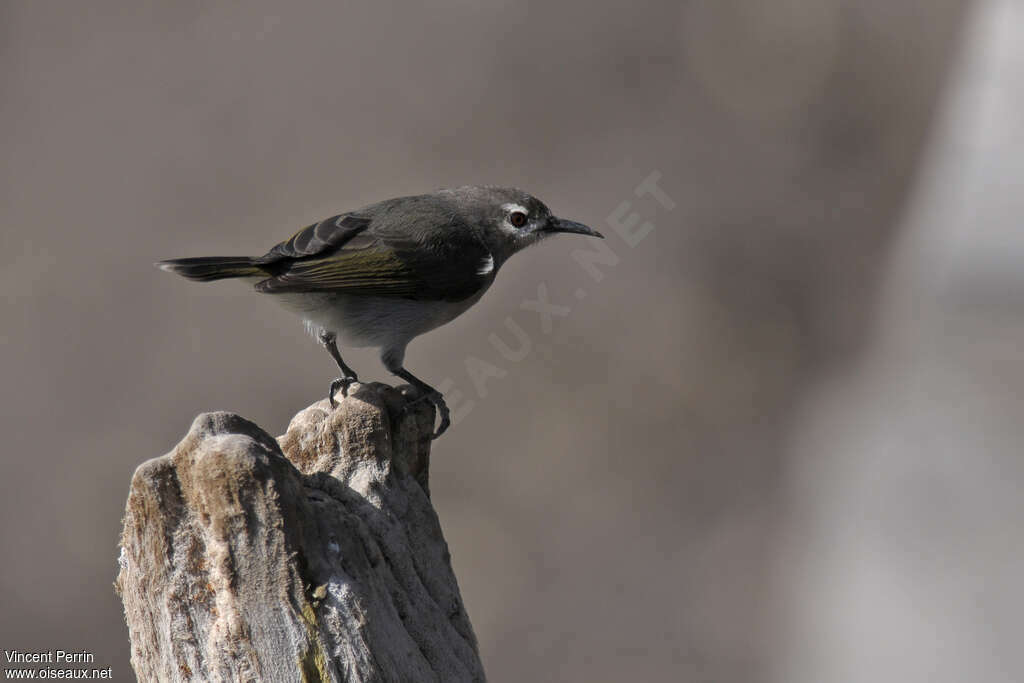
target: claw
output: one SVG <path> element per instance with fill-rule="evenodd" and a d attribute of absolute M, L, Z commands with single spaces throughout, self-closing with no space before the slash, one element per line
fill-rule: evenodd
<path fill-rule="evenodd" d="M 450 418 L 450 412 L 442 396 L 439 392 L 435 392 L 435 396 L 434 403 L 441 417 L 441 421 L 436 432 L 431 436 L 432 440 L 436 439 L 442 435 L 449 427 L 451 423 Z"/>
<path fill-rule="evenodd" d="M 442 394 L 435 390 L 430 390 L 422 393 L 416 398 L 411 401 L 408 405 L 413 405 L 422 401 L 430 401 L 434 405 L 440 416 L 441 420 L 436 432 L 432 432 L 431 439 L 434 440 L 441 436 L 449 427 L 451 423 L 450 417 L 450 413 Z"/>
<path fill-rule="evenodd" d="M 347 397 L 348 395 L 348 390 L 351 385 L 358 382 L 358 378 L 354 376 L 349 377 L 341 377 L 334 379 L 331 383 L 328 398 L 332 408 L 336 408 L 338 404 L 335 398 L 335 396 L 339 388 L 342 390 L 342 396 Z"/>

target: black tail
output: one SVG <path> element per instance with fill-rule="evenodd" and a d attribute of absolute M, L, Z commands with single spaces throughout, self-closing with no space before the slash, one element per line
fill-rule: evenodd
<path fill-rule="evenodd" d="M 178 274 L 191 280 L 202 281 L 209 281 L 230 278 L 265 275 L 266 271 L 254 264 L 254 259 L 247 257 L 195 257 L 191 258 L 172 259 L 160 261 L 155 264 L 160 269 Z"/>

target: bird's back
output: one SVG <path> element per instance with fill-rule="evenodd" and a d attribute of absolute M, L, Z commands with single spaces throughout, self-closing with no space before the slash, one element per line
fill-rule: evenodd
<path fill-rule="evenodd" d="M 410 299 L 426 301 L 461 301 L 475 295 L 489 280 L 495 261 L 471 223 L 461 216 L 450 199 L 433 195 L 419 195 L 382 201 L 352 212 L 335 216 L 303 229 L 256 260 L 270 275 L 256 286 L 258 291 L 271 294 L 329 292 L 369 297 Z"/>

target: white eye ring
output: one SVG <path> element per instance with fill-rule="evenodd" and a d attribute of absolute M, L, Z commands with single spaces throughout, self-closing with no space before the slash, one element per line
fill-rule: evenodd
<path fill-rule="evenodd" d="M 503 205 L 503 209 L 506 213 L 506 222 L 514 228 L 519 229 L 526 225 L 529 219 L 529 212 L 527 208 L 517 204 L 512 203 Z M 522 218 L 515 218 L 516 214 L 521 214 Z M 522 223 L 516 223 L 517 220 L 522 220 Z"/>

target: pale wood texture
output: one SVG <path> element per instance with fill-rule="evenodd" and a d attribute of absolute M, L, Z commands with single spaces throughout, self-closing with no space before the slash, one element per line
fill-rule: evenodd
<path fill-rule="evenodd" d="M 133 478 L 125 512 L 117 590 L 122 598 L 132 643 L 132 663 L 139 680 L 366 681 L 484 681 L 475 638 L 451 568 L 449 552 L 429 496 L 427 483 L 433 408 L 426 402 L 413 403 L 400 391 L 381 384 L 355 385 L 335 411 L 323 400 L 296 414 L 285 435 L 276 440 L 252 423 L 232 413 L 202 414 L 172 453 L 141 464 Z"/>

